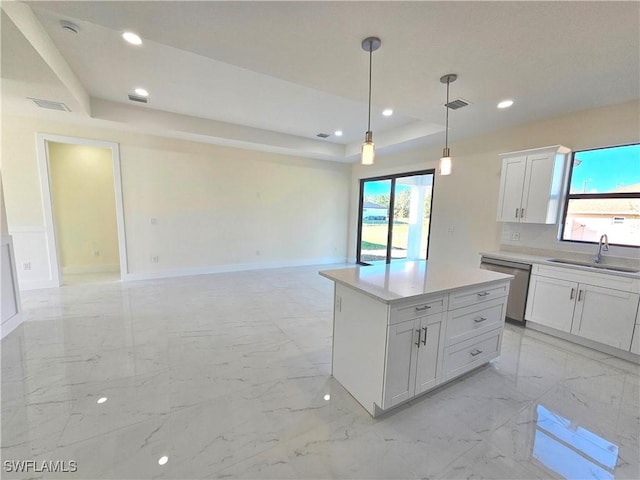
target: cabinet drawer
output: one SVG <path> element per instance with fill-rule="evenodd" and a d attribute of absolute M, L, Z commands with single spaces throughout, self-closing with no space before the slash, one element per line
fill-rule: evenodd
<path fill-rule="evenodd" d="M 482 336 L 445 348 L 444 352 L 443 371 L 443 379 L 446 380 L 456 377 L 481 365 L 498 356 L 500 352 L 502 335 L 502 330 L 498 329 L 482 335 Z"/>
<path fill-rule="evenodd" d="M 426 316 L 437 314 L 447 310 L 447 296 L 439 297 L 427 299 L 420 302 L 413 302 L 393 307 L 390 311 L 390 315 L 389 324 L 392 325 L 405 321 Z"/>
<path fill-rule="evenodd" d="M 505 318 L 506 302 L 506 298 L 503 297 L 468 307 L 461 308 L 451 312 L 446 328 L 446 341 L 445 345 L 448 346 L 476 337 L 486 332 L 493 330 L 502 326 Z"/>
<path fill-rule="evenodd" d="M 506 282 L 498 284 L 492 284 L 482 287 L 476 287 L 450 293 L 449 297 L 449 309 L 451 310 L 463 307 L 474 305 L 498 298 L 506 297 L 508 294 L 509 282 Z"/>

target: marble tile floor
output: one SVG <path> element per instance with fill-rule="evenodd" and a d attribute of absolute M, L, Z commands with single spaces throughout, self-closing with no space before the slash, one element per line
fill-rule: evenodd
<path fill-rule="evenodd" d="M 554 478 L 640 478 L 640 368 L 635 364 L 507 323 L 500 359 L 379 418 L 373 420 L 330 375 L 333 284 L 316 273 L 324 267 L 299 267 L 125 283 L 87 284 L 21 293 L 25 322 L 1 343 L 1 438 L 2 478 L 150 479 L 155 478 L 271 478 L 275 479 Z M 56 460 L 59 468 L 77 466 L 76 472 L 46 472 Z M 29 471 L 17 472 L 17 461 L 32 460 Z"/>

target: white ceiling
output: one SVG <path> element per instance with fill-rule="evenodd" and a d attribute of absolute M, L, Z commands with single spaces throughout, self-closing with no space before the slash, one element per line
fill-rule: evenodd
<path fill-rule="evenodd" d="M 17 14 L 3 1 L 2 32 L 2 109 L 11 113 L 46 116 L 71 121 L 125 126 L 129 129 L 157 132 L 214 143 L 235 145 L 340 161 L 355 161 L 367 124 L 368 55 L 360 48 L 363 38 L 374 35 L 382 38 L 382 47 L 373 54 L 373 95 L 372 128 L 378 150 L 384 152 L 408 146 L 444 144 L 445 86 L 438 79 L 446 73 L 458 73 L 458 80 L 451 85 L 451 99 L 462 97 L 472 105 L 450 113 L 450 142 L 455 145 L 456 140 L 505 127 L 640 97 L 640 2 L 349 2 L 287 2 L 31 1 L 21 5 Z M 38 109 L 26 96 L 66 102 L 73 112 L 55 112 Z M 150 91 L 149 105 L 132 104 L 126 97 L 139 85 Z M 137 48 L 122 41 L 121 33 L 129 28 L 142 36 L 144 44 Z M 77 36 L 61 29 L 60 20 L 72 21 L 80 27 Z M 514 107 L 499 111 L 495 105 L 504 98 L 514 98 Z M 394 108 L 394 116 L 382 117 L 382 108 Z M 90 96 L 90 108 L 82 102 L 82 94 Z M 315 137 L 321 131 L 332 135 L 324 140 Z M 344 131 L 344 137 L 333 136 L 336 128 Z"/>

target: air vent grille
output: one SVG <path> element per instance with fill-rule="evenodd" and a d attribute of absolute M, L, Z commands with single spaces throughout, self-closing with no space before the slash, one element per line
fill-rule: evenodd
<path fill-rule="evenodd" d="M 70 108 L 64 103 L 28 97 L 30 99 L 38 106 L 42 108 L 50 109 L 60 111 L 71 112 Z"/>
<path fill-rule="evenodd" d="M 129 94 L 128 97 L 130 101 L 133 101 L 143 103 L 148 103 L 148 98 L 146 97 L 141 96 L 133 94 Z"/>
<path fill-rule="evenodd" d="M 446 104 L 444 105 L 452 110 L 456 110 L 467 106 L 471 103 L 470 102 L 461 98 L 460 98 L 453 100 Z"/>
<path fill-rule="evenodd" d="M 319 133 L 318 132 L 317 137 L 323 138 L 327 138 L 331 135 L 330 134 L 324 133 Z"/>

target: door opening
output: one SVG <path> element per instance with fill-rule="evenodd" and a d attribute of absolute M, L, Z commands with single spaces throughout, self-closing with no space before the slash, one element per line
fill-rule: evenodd
<path fill-rule="evenodd" d="M 113 143 L 49 135 L 38 135 L 38 142 L 45 210 L 45 221 L 47 229 L 52 286 L 67 285 L 82 283 L 99 283 L 121 280 L 127 274 L 119 158 L 117 145 Z"/>
<path fill-rule="evenodd" d="M 434 174 L 434 170 L 421 171 L 360 180 L 360 198 L 357 258 L 359 264 L 385 263 L 400 260 L 412 260 L 427 259 Z"/>

